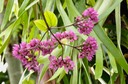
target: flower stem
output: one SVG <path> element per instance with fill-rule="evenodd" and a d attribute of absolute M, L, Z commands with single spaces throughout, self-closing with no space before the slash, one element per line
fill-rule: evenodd
<path fill-rule="evenodd" d="M 40 0 L 40 7 L 41 13 L 45 23 L 46 23 L 47 28 L 48 30 L 52 35 L 58 42 L 61 46 L 62 48 L 62 56 L 63 54 L 63 49 L 64 51 L 62 44 L 55 36 L 51 30 L 51 29 L 48 24 L 44 15 L 44 11 L 43 10 L 41 2 L 42 4 L 42 0 Z"/>
<path fill-rule="evenodd" d="M 51 29 L 59 29 L 72 26 L 76 23 L 72 23 L 72 24 L 64 26 L 56 27 L 51 27 Z"/>

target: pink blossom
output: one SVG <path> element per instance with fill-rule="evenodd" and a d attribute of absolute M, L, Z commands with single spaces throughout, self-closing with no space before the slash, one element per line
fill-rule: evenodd
<path fill-rule="evenodd" d="M 70 30 L 70 31 L 66 31 L 61 33 L 60 32 L 55 33 L 54 36 L 52 36 L 51 40 L 55 43 L 59 42 L 56 40 L 56 38 L 59 40 L 60 42 L 62 39 L 66 38 L 72 42 L 74 41 L 77 40 L 77 37 L 76 34 L 74 32 Z M 56 36 L 54 37 L 54 36 Z M 55 38 L 55 37 L 57 37 Z"/>
<path fill-rule="evenodd" d="M 82 34 L 86 35 L 90 34 L 90 33 L 92 30 L 94 26 L 93 22 L 89 19 L 90 20 L 86 20 L 80 21 L 77 23 L 78 31 Z"/>
<path fill-rule="evenodd" d="M 28 42 L 27 48 L 30 49 L 39 50 L 39 48 L 38 48 L 40 40 L 36 39 L 32 39 L 30 42 L 29 44 Z"/>
<path fill-rule="evenodd" d="M 70 71 L 68 70 L 73 70 L 73 69 L 75 65 L 74 63 L 68 55 L 63 61 L 63 65 L 66 72 L 67 73 Z"/>
<path fill-rule="evenodd" d="M 58 60 L 55 56 L 49 56 L 50 64 L 49 63 L 49 68 L 54 70 L 55 72 L 60 66 Z"/>
<path fill-rule="evenodd" d="M 55 43 L 50 40 L 46 40 L 41 42 L 39 47 L 42 52 L 42 55 L 50 54 L 53 50 L 55 47 Z"/>
<path fill-rule="evenodd" d="M 20 45 L 16 44 L 14 44 L 13 49 L 12 53 L 13 51 L 13 56 L 21 61 L 24 67 L 25 66 L 27 68 L 29 69 L 27 70 L 32 70 L 37 71 L 38 69 L 38 63 L 34 55 L 33 54 L 32 52 L 31 54 L 31 49 L 30 51 L 28 47 L 27 49 L 28 45 L 28 44 L 24 42 L 23 41 Z"/>
<path fill-rule="evenodd" d="M 93 22 L 97 23 L 98 21 L 98 14 L 96 10 L 93 9 L 95 8 L 89 8 L 85 10 L 82 14 L 83 17 L 89 17 Z"/>
<path fill-rule="evenodd" d="M 63 65 L 66 72 L 67 73 L 70 71 L 68 70 L 73 70 L 74 66 L 75 66 L 73 61 L 72 61 L 68 55 L 66 58 L 62 59 L 61 55 L 59 58 L 57 58 L 54 56 L 50 56 L 49 58 L 50 62 L 49 67 L 50 69 L 57 70 L 59 68 L 63 67 Z"/>
<path fill-rule="evenodd" d="M 77 28 L 78 26 L 78 31 L 82 34 L 86 35 L 90 34 L 94 27 L 94 24 L 98 22 L 98 15 L 96 11 L 92 8 L 89 8 L 85 10 L 82 14 L 82 16 L 77 16 L 75 20 L 75 24 L 74 24 Z"/>
<path fill-rule="evenodd" d="M 82 47 L 82 51 L 79 55 L 79 58 L 83 58 L 86 57 L 90 62 L 92 60 L 93 56 L 98 48 L 97 42 L 96 42 L 95 38 L 94 38 L 90 36 L 89 36 L 85 42 L 84 42 Z"/>

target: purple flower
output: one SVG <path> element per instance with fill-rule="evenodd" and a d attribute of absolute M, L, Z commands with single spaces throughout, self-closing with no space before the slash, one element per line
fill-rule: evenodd
<path fill-rule="evenodd" d="M 51 37 L 52 42 L 56 43 L 57 41 L 56 38 L 59 40 L 61 40 L 63 38 L 60 32 L 55 33 L 54 36 Z M 54 37 L 54 36 L 56 36 Z M 55 38 L 56 37 L 56 38 Z"/>
<path fill-rule="evenodd" d="M 98 21 L 98 14 L 96 10 L 93 9 L 95 8 L 89 8 L 85 10 L 82 14 L 83 17 L 89 17 L 93 22 L 97 23 Z"/>
<path fill-rule="evenodd" d="M 27 59 L 27 63 L 25 65 L 23 62 L 23 66 L 24 64 L 25 66 L 28 70 L 32 70 L 37 71 L 39 70 L 39 65 L 36 59 L 36 56 L 32 56 L 32 58 Z"/>
<path fill-rule="evenodd" d="M 36 58 L 35 58 L 36 56 L 33 55 L 33 53 L 31 53 L 32 50 L 30 50 L 29 48 L 32 48 L 30 47 L 28 48 L 28 44 L 24 42 L 22 42 L 19 46 L 18 44 L 14 44 L 14 46 L 13 46 L 13 51 L 12 51 L 13 55 L 16 58 L 19 59 L 22 62 L 23 66 L 24 66 L 29 69 L 28 70 L 34 70 L 34 71 L 37 71 L 38 70 L 38 63 L 37 61 Z M 34 52 L 34 51 L 33 52 Z"/>
<path fill-rule="evenodd" d="M 27 44 L 24 42 L 23 41 L 20 45 L 16 44 L 14 44 L 12 54 L 13 52 L 13 56 L 14 56 L 18 59 L 22 59 L 25 54 L 26 56 L 29 52 L 27 49 Z"/>
<path fill-rule="evenodd" d="M 53 35 L 51 39 L 55 43 L 59 42 L 56 39 L 57 38 L 60 41 L 65 38 L 71 41 L 72 43 L 73 41 L 77 40 L 77 37 L 76 34 L 74 32 L 70 30 L 70 31 L 66 31 L 61 33 L 60 32 L 58 32 L 56 34 L 54 34 L 54 36 Z M 54 36 L 56 36 L 54 37 Z M 55 38 L 55 37 L 57 37 Z"/>
<path fill-rule="evenodd" d="M 59 64 L 58 59 L 54 56 L 49 56 L 50 64 L 49 63 L 49 68 L 54 70 L 55 71 L 60 67 Z"/>
<path fill-rule="evenodd" d="M 71 31 L 66 31 L 62 33 L 62 35 L 63 37 L 68 39 L 72 42 L 76 40 L 77 40 L 77 36 L 76 35 L 73 31 L 69 30 Z"/>
<path fill-rule="evenodd" d="M 68 70 L 73 70 L 74 66 L 75 66 L 73 61 L 72 61 L 68 55 L 66 58 L 62 59 L 61 55 L 59 58 L 57 58 L 54 56 L 49 56 L 50 64 L 49 63 L 49 68 L 54 70 L 55 71 L 59 68 L 63 67 L 63 65 L 66 72 L 67 73 L 70 71 Z"/>
<path fill-rule="evenodd" d="M 42 55 L 45 56 L 43 55 L 50 54 L 52 52 L 55 47 L 55 43 L 50 40 L 46 40 L 46 41 L 41 42 L 39 47 L 40 47 L 41 52 L 42 50 Z"/>
<path fill-rule="evenodd" d="M 83 58 L 86 57 L 90 62 L 92 60 L 93 56 L 98 48 L 97 42 L 96 42 L 95 38 L 94 38 L 90 36 L 89 36 L 85 42 L 84 42 L 82 47 L 82 51 L 79 55 L 79 58 Z"/>
<path fill-rule="evenodd" d="M 86 35 L 90 34 L 94 26 L 94 24 L 98 22 L 98 15 L 96 11 L 92 8 L 89 8 L 82 13 L 82 18 L 81 16 L 77 16 L 75 20 L 75 24 L 74 24 L 77 28 L 78 26 L 78 31 L 82 34 Z"/>
<path fill-rule="evenodd" d="M 40 46 L 40 40 L 37 39 L 33 39 L 29 42 L 31 43 L 28 43 L 27 48 L 30 49 L 39 50 L 39 47 L 37 46 Z"/>
<path fill-rule="evenodd" d="M 75 65 L 74 63 L 68 55 L 64 60 L 63 58 L 63 65 L 66 72 L 67 73 L 70 71 L 68 70 L 73 70 L 73 69 Z"/>
<path fill-rule="evenodd" d="M 93 22 L 89 19 L 87 20 L 85 20 L 77 22 L 77 24 L 76 24 L 78 28 L 78 31 L 82 34 L 86 35 L 90 34 L 90 33 L 92 30 L 94 26 Z"/>

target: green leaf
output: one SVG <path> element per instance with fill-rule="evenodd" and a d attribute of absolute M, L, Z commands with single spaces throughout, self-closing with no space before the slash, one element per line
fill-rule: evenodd
<path fill-rule="evenodd" d="M 47 82 L 48 82 L 55 79 L 56 78 L 64 71 L 64 67 L 60 68 L 58 68 L 58 69 L 54 74 Z"/>
<path fill-rule="evenodd" d="M 88 67 L 87 65 L 85 68 L 85 65 L 82 60 L 82 64 L 85 72 L 86 77 L 85 80 L 86 78 L 86 83 L 88 84 L 92 84 L 90 76 L 86 67 Z"/>
<path fill-rule="evenodd" d="M 75 2 L 75 5 L 78 11 L 81 13 L 86 9 L 85 2 L 85 0 L 79 0 Z"/>
<path fill-rule="evenodd" d="M 45 63 L 41 71 L 39 72 L 41 72 L 39 76 L 39 80 L 40 82 L 46 72 L 48 68 L 49 62 L 47 63 Z"/>
<path fill-rule="evenodd" d="M 78 64 L 77 66 L 78 61 L 77 58 L 78 60 L 77 56 L 78 58 L 77 54 L 78 56 L 78 51 L 74 49 L 73 53 L 74 51 L 73 56 L 73 61 L 75 65 L 75 67 L 73 69 L 72 82 L 72 84 L 78 83 Z"/>
<path fill-rule="evenodd" d="M 10 25 L 5 31 L 0 34 L 0 37 L 4 35 L 5 35 L 4 41 L 1 48 L 0 49 L 0 55 L 2 53 L 6 46 L 7 46 L 11 36 L 13 29 L 19 25 L 20 24 L 20 20 L 22 19 L 18 18 L 15 22 Z"/>
<path fill-rule="evenodd" d="M 98 45 L 98 49 L 96 53 L 96 62 L 95 75 L 95 79 L 97 79 L 101 77 L 102 76 L 103 68 L 103 54 L 101 46 L 101 43 L 97 43 L 100 45 Z"/>
<path fill-rule="evenodd" d="M 49 26 L 52 27 L 57 26 L 58 20 L 55 14 L 54 13 L 49 11 L 45 11 L 44 14 L 46 20 Z"/>
<path fill-rule="evenodd" d="M 47 1 L 45 5 L 46 5 L 45 10 L 53 11 L 54 9 L 55 0 L 45 0 Z"/>
<path fill-rule="evenodd" d="M 116 47 L 106 34 L 105 32 L 99 24 L 97 24 L 94 28 L 94 32 L 96 33 L 98 37 L 103 43 L 110 52 L 114 57 L 119 65 L 125 70 L 128 75 L 128 65 L 123 55 L 122 54 Z M 111 47 L 110 48 L 110 46 L 111 46 Z"/>
<path fill-rule="evenodd" d="M 1 0 L 0 3 L 0 14 L 3 10 L 4 4 L 4 0 Z"/>
<path fill-rule="evenodd" d="M 95 0 L 89 0 L 89 4 L 92 6 L 96 5 L 95 4 Z"/>
<path fill-rule="evenodd" d="M 103 54 L 102 47 L 102 43 L 93 30 L 90 35 L 94 37 L 95 38 L 96 38 L 98 46 L 98 50 L 96 52 L 96 62 L 95 75 L 95 79 L 97 79 L 101 77 L 102 76 L 103 68 Z"/>
<path fill-rule="evenodd" d="M 67 76 L 65 75 L 63 78 L 63 80 L 64 84 L 69 84 L 69 81 Z"/>
<path fill-rule="evenodd" d="M 14 0 L 13 9 L 12 13 L 13 11 L 16 17 L 17 19 L 18 17 L 19 7 L 18 0 Z"/>
<path fill-rule="evenodd" d="M 0 49 L 2 45 L 2 38 L 0 36 Z"/>
<path fill-rule="evenodd" d="M 40 1 L 38 0 L 34 0 L 33 2 L 28 5 L 25 9 L 25 11 L 32 7 L 34 5 L 38 2 Z"/>
<path fill-rule="evenodd" d="M 18 84 L 22 84 L 22 81 L 24 77 L 27 70 L 28 69 L 25 69 L 21 76 L 21 77 Z"/>
<path fill-rule="evenodd" d="M 22 12 L 26 9 L 25 8 L 28 4 L 30 0 L 24 0 L 19 9 L 19 15 L 23 13 Z"/>
<path fill-rule="evenodd" d="M 116 33 L 117 37 L 117 41 L 118 47 L 120 50 L 121 52 L 121 45 L 120 47 L 121 37 L 121 19 L 120 15 L 121 17 L 120 12 L 120 3 L 119 6 L 116 7 L 115 12 L 116 25 L 116 31 L 117 35 Z"/>
<path fill-rule="evenodd" d="M 102 19 L 107 17 L 115 8 L 119 5 L 122 0 L 118 0 L 114 1 L 114 2 L 111 6 L 109 5 L 107 8 L 107 10 L 103 9 L 104 6 L 106 6 L 106 3 L 109 3 L 107 2 L 103 4 L 105 5 L 102 5 L 103 7 L 99 7 L 102 9 L 99 11 L 98 9 L 98 13 L 99 12 L 104 10 L 106 11 L 100 13 L 102 14 L 99 16 L 99 20 L 103 20 Z M 112 2 L 114 0 L 110 0 L 110 5 Z M 106 1 L 107 0 L 105 0 L 105 1 Z"/>
<path fill-rule="evenodd" d="M 79 76 L 79 84 L 82 84 L 81 72 L 81 68 L 80 67 Z"/>
<path fill-rule="evenodd" d="M 14 1 L 15 0 L 8 0 L 8 2 L 4 16 L 1 26 L 1 30 L 3 30 L 3 29 L 7 23 L 9 19 L 9 17 L 11 13 Z"/>
<path fill-rule="evenodd" d="M 119 74 L 120 76 L 120 84 L 126 84 L 125 80 L 126 80 L 124 73 L 124 72 L 121 66 L 117 65 Z"/>
<path fill-rule="evenodd" d="M 30 74 L 28 74 L 24 77 L 22 81 L 28 80 L 30 77 L 34 72 L 35 71 L 30 70 L 29 73 Z"/>
<path fill-rule="evenodd" d="M 43 64 L 47 62 L 49 62 L 48 57 L 49 56 L 39 56 L 39 58 L 37 58 L 38 63 Z"/>
<path fill-rule="evenodd" d="M 58 79 L 57 78 L 57 83 L 61 83 L 60 82 L 63 78 L 65 75 L 65 71 L 63 71 L 60 75 Z"/>
<path fill-rule="evenodd" d="M 114 72 L 117 73 L 118 73 L 116 62 L 114 56 L 112 56 L 112 55 L 109 51 L 107 52 L 110 60 L 110 63 Z"/>
<path fill-rule="evenodd" d="M 38 29 L 45 32 L 47 29 L 47 27 L 44 21 L 45 20 L 35 20 L 34 22 Z"/>
<path fill-rule="evenodd" d="M 35 84 L 35 81 L 31 79 L 27 80 L 24 80 L 22 84 Z"/>
<path fill-rule="evenodd" d="M 81 15 L 80 14 L 76 9 L 72 1 L 73 0 L 66 0 L 67 7 L 69 15 L 70 20 L 73 22 L 74 21 L 74 17 L 79 16 L 77 15 Z"/>

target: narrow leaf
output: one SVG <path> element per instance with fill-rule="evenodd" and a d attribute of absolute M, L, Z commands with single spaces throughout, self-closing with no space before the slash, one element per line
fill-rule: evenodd
<path fill-rule="evenodd" d="M 120 47 L 121 37 L 121 21 L 120 8 L 120 3 L 119 6 L 116 7 L 115 12 L 116 25 L 116 29 L 117 41 L 118 47 L 120 50 L 121 52 L 121 45 Z"/>
<path fill-rule="evenodd" d="M 1 0 L 0 3 L 0 14 L 3 10 L 4 4 L 4 0 Z"/>
<path fill-rule="evenodd" d="M 25 8 L 28 4 L 30 0 L 24 0 L 22 4 L 19 9 L 19 15 L 23 13 L 22 12 L 26 9 Z"/>
<path fill-rule="evenodd" d="M 114 72 L 117 73 L 118 73 L 116 62 L 114 56 L 112 56 L 112 55 L 109 51 L 107 52 L 110 60 L 110 63 Z"/>
<path fill-rule="evenodd" d="M 64 71 L 64 67 L 60 68 L 54 73 L 54 75 L 46 82 L 48 82 L 55 79 L 56 78 Z"/>
<path fill-rule="evenodd" d="M 110 52 L 115 58 L 117 62 L 121 67 L 122 65 L 122 67 L 126 72 L 127 74 L 128 72 L 128 65 L 125 59 L 124 58 L 124 57 L 121 52 L 120 52 L 109 38 L 108 36 L 107 38 L 107 36 L 102 28 L 98 23 L 94 28 L 94 32 L 96 33 L 99 38 L 107 48 Z M 111 46 L 111 47 L 110 48 L 110 46 Z"/>
<path fill-rule="evenodd" d="M 8 2 L 4 16 L 1 26 L 1 30 L 3 30 L 3 29 L 7 23 L 9 19 L 9 17 L 11 13 L 11 11 L 13 6 L 14 0 L 8 0 Z"/>
<path fill-rule="evenodd" d="M 99 44 L 98 47 L 98 49 L 96 53 L 96 64 L 95 75 L 95 79 L 97 79 L 101 77 L 102 76 L 103 68 L 103 54 L 101 46 L 101 44 Z"/>

